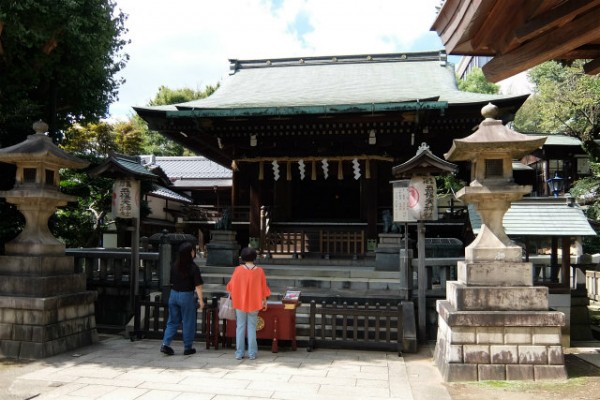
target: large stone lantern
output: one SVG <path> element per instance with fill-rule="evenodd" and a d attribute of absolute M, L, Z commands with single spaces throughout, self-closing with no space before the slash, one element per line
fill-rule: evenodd
<path fill-rule="evenodd" d="M 483 222 L 478 236 L 465 250 L 465 261 L 457 264 L 457 281 L 447 282 L 446 300 L 437 301 L 438 329 L 435 360 L 444 378 L 448 381 L 501 380 L 532 380 L 566 378 L 561 341 L 561 328 L 565 323 L 564 313 L 549 311 L 547 287 L 533 287 L 532 263 L 522 261 L 522 248 L 511 241 L 504 231 L 503 218 L 512 203 L 531 191 L 531 186 L 515 185 L 512 176 L 512 160 L 529 153 L 543 145 L 547 137 L 523 135 L 507 128 L 497 118 L 497 108 L 489 103 L 481 112 L 485 118 L 476 132 L 466 138 L 454 140 L 452 147 L 445 157 L 451 161 L 472 161 L 471 183 L 456 194 L 460 200 L 474 204 Z"/>
<path fill-rule="evenodd" d="M 0 193 L 10 203 L 15 204 L 26 220 L 26 225 L 18 237 L 5 244 L 5 255 L 0 257 L 0 356 L 31 359 L 42 358 L 92 343 L 97 341 L 94 307 L 96 292 L 86 290 L 86 279 L 84 273 L 75 273 L 73 256 L 65 256 L 65 246 L 50 233 L 47 221 L 56 208 L 76 199 L 59 192 L 59 168 L 84 168 L 89 164 L 65 152 L 53 144 L 50 138 L 45 135 L 48 126 L 44 123 L 40 122 L 33 125 L 36 132 L 21 143 L 0 150 L 0 162 L 16 164 L 15 188 Z"/>

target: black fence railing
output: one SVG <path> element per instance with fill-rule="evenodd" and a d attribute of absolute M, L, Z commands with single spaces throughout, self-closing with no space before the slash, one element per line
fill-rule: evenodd
<path fill-rule="evenodd" d="M 416 340 L 411 344 L 411 337 L 415 339 L 414 327 L 404 327 L 403 304 L 384 304 L 354 303 L 350 305 L 345 302 L 341 304 L 311 301 L 309 318 L 310 332 L 308 350 L 311 351 L 317 347 L 363 348 L 370 349 L 395 350 L 400 355 L 403 351 L 410 352 L 416 349 Z"/>

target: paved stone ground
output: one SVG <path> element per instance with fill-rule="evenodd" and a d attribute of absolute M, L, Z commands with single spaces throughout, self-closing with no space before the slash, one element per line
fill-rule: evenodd
<path fill-rule="evenodd" d="M 121 337 L 106 337 L 97 344 L 68 353 L 29 363 L 10 363 L 5 359 L 0 370 L 0 399 L 145 399 L 201 399 L 219 400 L 234 399 L 295 399 L 336 400 L 340 399 L 450 400 L 447 389 L 432 361 L 430 347 L 424 346 L 421 352 L 401 357 L 396 353 L 365 351 L 318 349 L 308 353 L 303 347 L 295 351 L 283 349 L 274 354 L 262 348 L 256 360 L 235 361 L 233 349 L 206 350 L 203 343 L 197 343 L 197 355 L 182 356 L 181 343 L 174 342 L 175 356 L 167 357 L 158 352 L 160 341 L 152 340 L 130 341 Z"/>

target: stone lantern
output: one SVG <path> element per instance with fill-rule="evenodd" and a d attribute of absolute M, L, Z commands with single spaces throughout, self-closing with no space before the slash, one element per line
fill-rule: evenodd
<path fill-rule="evenodd" d="M 48 226 L 48 220 L 57 208 L 77 199 L 59 191 L 59 168 L 71 168 L 78 169 L 86 167 L 89 163 L 79 159 L 65 152 L 53 144 L 52 140 L 43 133 L 47 131 L 48 125 L 40 121 L 32 125 L 37 134 L 29 136 L 24 142 L 0 150 L 0 162 L 16 164 L 16 179 L 15 186 L 9 191 L 0 191 L 0 197 L 4 197 L 8 203 L 15 204 L 25 218 L 26 222 L 24 229 L 17 238 L 5 244 L 5 253 L 17 255 L 36 254 L 64 254 L 65 246 L 50 233 Z"/>
<path fill-rule="evenodd" d="M 512 203 L 532 191 L 530 186 L 515 185 L 512 176 L 512 160 L 530 153 L 543 145 L 547 137 L 523 135 L 507 128 L 497 118 L 497 108 L 489 103 L 481 112 L 485 118 L 475 133 L 463 139 L 456 139 L 445 158 L 452 161 L 472 161 L 471 184 L 458 192 L 456 197 L 465 202 L 474 204 L 483 222 L 478 236 L 465 250 L 465 261 L 457 264 L 457 281 L 447 282 L 446 300 L 437 301 L 438 333 L 434 359 L 446 381 L 501 380 L 532 380 L 566 378 L 561 341 L 561 328 L 565 323 L 564 313 L 549 311 L 547 287 L 533 287 L 532 263 L 522 261 L 522 248 L 508 238 L 503 228 L 503 218 Z"/>
<path fill-rule="evenodd" d="M 45 135 L 48 126 L 41 121 L 34 124 L 35 134 L 29 136 L 24 142 L 0 150 L 0 161 L 16 165 L 15 186 L 10 190 L 0 192 L 0 197 L 4 197 L 8 203 L 15 204 L 26 220 L 25 227 L 15 239 L 5 244 L 5 255 L 0 258 L 0 355 L 9 357 L 33 359 L 46 357 L 97 341 L 94 307 L 96 292 L 86 290 L 86 276 L 82 273 L 75 273 L 73 256 L 65 256 L 65 246 L 50 233 L 47 220 L 59 206 L 63 206 L 76 199 L 59 192 L 59 168 L 84 168 L 89 164 L 65 152 L 53 144 L 50 138 Z"/>

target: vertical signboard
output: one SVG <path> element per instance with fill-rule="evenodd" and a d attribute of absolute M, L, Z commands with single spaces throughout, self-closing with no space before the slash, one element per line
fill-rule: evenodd
<path fill-rule="evenodd" d="M 437 220 L 438 216 L 437 207 L 436 190 L 437 192 L 435 178 L 431 176 L 418 176 L 407 180 L 393 181 L 393 218 L 394 222 L 413 222 L 421 220 Z"/>
<path fill-rule="evenodd" d="M 116 180 L 113 185 L 112 212 L 115 217 L 129 219 L 139 217 L 140 207 L 140 182 L 135 180 L 125 179 L 127 180 Z"/>

